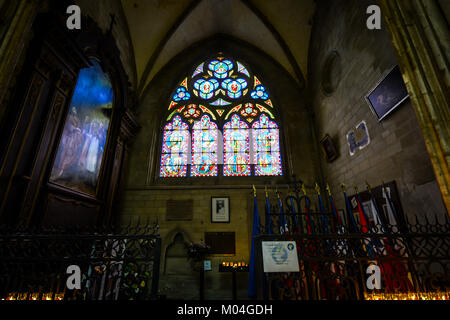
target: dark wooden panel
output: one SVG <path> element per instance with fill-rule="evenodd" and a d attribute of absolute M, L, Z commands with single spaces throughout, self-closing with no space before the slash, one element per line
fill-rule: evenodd
<path fill-rule="evenodd" d="M 210 254 L 230 254 L 235 255 L 235 232 L 205 232 L 205 242 L 211 249 Z"/>
<path fill-rule="evenodd" d="M 191 221 L 193 218 L 193 199 L 187 200 L 167 200 L 166 207 L 166 221 Z"/>
<path fill-rule="evenodd" d="M 44 225 L 70 225 L 74 226 L 78 225 L 80 226 L 95 225 L 100 209 L 100 205 L 95 205 L 82 201 L 78 201 L 68 198 L 53 195 L 49 195 L 45 219 L 44 220 Z"/>

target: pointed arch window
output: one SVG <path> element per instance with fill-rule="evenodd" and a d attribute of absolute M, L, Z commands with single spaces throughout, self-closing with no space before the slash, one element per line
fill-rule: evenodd
<path fill-rule="evenodd" d="M 223 131 L 224 141 L 224 176 L 251 176 L 250 161 L 249 134 L 249 129 L 247 124 L 241 120 L 239 116 L 236 114 L 231 117 L 231 122 L 225 123 Z"/>
<path fill-rule="evenodd" d="M 161 177 L 185 177 L 187 173 L 187 169 L 189 149 L 189 126 L 183 122 L 180 116 L 175 116 L 172 122 L 167 124 L 164 129 L 163 146 L 161 158 L 161 166 L 160 173 Z"/>
<path fill-rule="evenodd" d="M 281 175 L 282 171 L 279 138 L 279 130 L 277 124 L 269 120 L 268 115 L 262 114 L 257 122 L 254 123 L 252 127 L 253 149 L 255 160 L 255 176 L 272 176 Z"/>
<path fill-rule="evenodd" d="M 270 92 L 242 61 L 220 55 L 202 62 L 195 67 L 190 74 L 176 87 L 172 93 L 163 134 L 160 174 L 160 178 L 179 177 L 187 177 L 242 176 L 279 176 L 283 175 L 282 156 L 280 145 L 280 124 L 276 117 L 277 113 L 270 97 Z"/>
<path fill-rule="evenodd" d="M 218 170 L 217 165 L 218 161 L 217 149 L 218 151 L 218 125 L 211 121 L 209 115 L 205 115 L 198 121 L 194 122 L 192 133 L 192 153 L 191 176 L 195 177 L 204 176 L 217 176 Z"/>

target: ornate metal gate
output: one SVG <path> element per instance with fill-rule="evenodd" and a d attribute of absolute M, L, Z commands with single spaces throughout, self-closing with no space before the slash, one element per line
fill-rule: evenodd
<path fill-rule="evenodd" d="M 365 300 L 378 299 L 443 299 L 450 300 L 450 223 L 448 217 L 431 221 L 425 218 L 423 223 L 406 221 L 402 224 L 370 223 L 360 225 L 336 221 L 336 212 L 313 212 L 309 209 L 300 213 L 302 200 L 309 201 L 306 196 L 290 195 L 285 200 L 284 210 L 280 199 L 278 206 L 266 207 L 266 227 L 260 226 L 260 234 L 255 237 L 256 270 L 258 298 L 278 300 Z M 298 255 L 299 272 L 285 273 L 264 273 L 262 251 L 263 241 L 295 241 Z M 380 275 L 380 287 L 372 286 L 372 274 L 376 270 Z"/>
<path fill-rule="evenodd" d="M 0 231 L 0 299 L 7 300 L 138 300 L 157 298 L 161 245 L 161 238 L 157 235 L 158 225 L 136 225 L 115 229 L 111 228 L 95 229 L 78 228 L 26 230 L 10 229 L 3 227 Z M 68 278 L 67 268 L 72 265 L 78 266 L 80 270 L 81 289 L 68 290 L 66 283 Z"/>

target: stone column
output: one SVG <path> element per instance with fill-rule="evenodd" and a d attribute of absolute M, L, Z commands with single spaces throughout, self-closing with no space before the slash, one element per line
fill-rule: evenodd
<path fill-rule="evenodd" d="M 448 25 L 448 18 L 442 9 L 435 0 L 378 0 L 385 23 L 398 57 L 398 62 L 415 110 L 432 164 L 442 195 L 447 211 L 450 212 L 450 177 L 449 173 L 450 147 L 450 72 L 449 68 L 450 42 L 450 33 Z"/>

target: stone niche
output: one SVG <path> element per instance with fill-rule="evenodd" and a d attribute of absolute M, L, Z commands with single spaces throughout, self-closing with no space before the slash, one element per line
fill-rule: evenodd
<path fill-rule="evenodd" d="M 199 295 L 199 276 L 197 272 L 195 272 L 189 259 L 188 258 L 188 243 L 185 239 L 182 233 L 177 233 L 174 238 L 171 244 L 167 247 L 165 256 L 164 267 L 164 272 L 161 276 L 160 283 L 160 291 L 162 295 L 166 295 L 166 298 L 171 299 L 185 299 L 189 300 L 194 299 L 198 299 Z"/>

